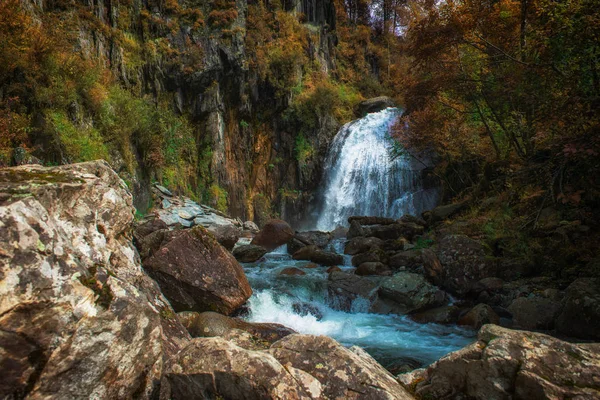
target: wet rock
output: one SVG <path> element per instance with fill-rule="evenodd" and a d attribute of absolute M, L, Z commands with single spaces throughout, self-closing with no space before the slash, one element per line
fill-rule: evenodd
<path fill-rule="evenodd" d="M 439 206 L 433 209 L 429 215 L 428 220 L 430 224 L 442 221 L 458 213 L 463 210 L 468 206 L 467 202 L 461 202 L 457 203 Z"/>
<path fill-rule="evenodd" d="M 540 333 L 512 330 L 493 325 L 485 325 L 478 334 L 478 341 L 456 352 L 449 354 L 427 368 L 425 375 L 417 375 L 418 381 L 409 382 L 409 386 L 416 385 L 415 394 L 421 398 L 467 398 L 479 400 L 498 399 L 591 399 L 600 397 L 598 378 L 600 374 L 600 349 L 597 344 L 571 344 Z"/>
<path fill-rule="evenodd" d="M 350 255 L 354 255 L 365 252 L 369 251 L 372 247 L 381 247 L 383 243 L 383 240 L 373 237 L 366 238 L 364 237 L 355 237 L 347 242 L 344 249 L 344 253 Z"/>
<path fill-rule="evenodd" d="M 489 305 L 485 304 L 478 304 L 463 316 L 459 318 L 458 323 L 460 325 L 466 326 L 470 327 L 474 329 L 478 329 L 486 324 L 499 324 L 499 317 Z"/>
<path fill-rule="evenodd" d="M 295 238 L 292 238 L 287 244 L 287 248 L 288 254 L 292 255 L 299 250 L 307 246 L 307 244 Z"/>
<path fill-rule="evenodd" d="M 558 331 L 566 335 L 576 337 L 596 340 L 600 340 L 600 279 L 588 278 L 580 278 L 575 281 L 567 288 L 566 293 L 564 307 L 557 321 L 556 326 Z"/>
<path fill-rule="evenodd" d="M 521 297 L 514 300 L 508 308 L 508 311 L 512 314 L 514 327 L 529 330 L 549 330 L 554 328 L 555 322 L 561 310 L 561 303 L 542 297 Z"/>
<path fill-rule="evenodd" d="M 229 399 L 321 399 L 322 391 L 320 383 L 311 376 L 291 368 L 286 368 L 272 356 L 263 352 L 244 349 L 220 337 L 196 338 L 174 358 L 167 363 L 161 385 L 161 398 L 176 400 L 214 399 L 218 398 Z"/>
<path fill-rule="evenodd" d="M 250 296 L 252 291 L 242 268 L 232 255 L 225 249 L 200 225 L 181 233 L 144 262 L 144 267 L 157 282 L 175 309 L 179 311 L 200 311 L 215 310 L 225 314 L 230 313 L 245 302 Z"/>
<path fill-rule="evenodd" d="M 301 335 L 296 334 L 288 336 L 272 345 L 269 351 L 281 364 L 291 366 L 306 373 L 315 378 L 321 383 L 323 399 L 347 399 L 351 398 L 408 400 L 412 398 L 391 375 L 369 355 L 359 347 L 346 348 L 334 340 L 325 336 Z"/>
<path fill-rule="evenodd" d="M 261 246 L 270 251 L 290 241 L 294 236 L 294 232 L 287 222 L 281 220 L 273 219 L 267 222 L 254 238 L 251 243 L 252 244 Z"/>
<path fill-rule="evenodd" d="M 155 183 L 155 188 L 158 189 L 159 192 L 166 196 L 171 197 L 173 196 L 173 193 L 166 188 L 166 187 L 156 184 Z"/>
<path fill-rule="evenodd" d="M 50 168 L 30 165 L 0 170 L 0 358 L 0 398 L 9 398 L 64 398 L 148 398 L 153 388 L 153 381 L 159 380 L 163 358 L 174 354 L 186 345 L 190 337 L 182 326 L 168 317 L 174 312 L 155 284 L 143 271 L 129 237 L 133 221 L 132 197 L 122 181 L 105 161 L 96 161 Z"/>
<path fill-rule="evenodd" d="M 369 304 L 374 302 L 377 298 L 378 283 L 367 278 L 344 272 L 338 272 L 334 271 L 329 274 L 328 281 L 328 290 L 331 306 L 344 311 L 350 311 L 353 301 L 360 298 L 366 300 Z"/>
<path fill-rule="evenodd" d="M 392 277 L 384 279 L 378 292 L 381 296 L 401 305 L 394 311 L 401 314 L 420 311 L 443 305 L 447 300 L 445 293 L 429 283 L 425 279 L 422 275 L 406 272 L 399 272 Z"/>
<path fill-rule="evenodd" d="M 377 248 L 373 248 L 373 249 L 367 252 L 358 254 L 352 257 L 352 265 L 355 266 L 368 262 L 378 262 L 387 263 L 387 254 L 382 250 Z"/>
<path fill-rule="evenodd" d="M 359 222 L 355 220 L 354 220 L 350 222 L 350 227 L 347 234 L 347 239 L 351 239 L 357 237 L 362 237 L 366 236 L 364 230 Z"/>
<path fill-rule="evenodd" d="M 349 229 L 341 226 L 336 228 L 331 232 L 332 238 L 333 239 L 338 239 L 346 237 L 348 234 Z"/>
<path fill-rule="evenodd" d="M 487 259 L 483 246 L 478 242 L 463 235 L 448 235 L 441 240 L 438 246 L 437 254 L 442 267 L 440 282 L 442 287 L 450 292 L 459 296 L 464 296 L 472 289 L 476 282 L 480 281 L 481 279 L 495 276 L 496 272 L 496 266 L 494 262 Z"/>
<path fill-rule="evenodd" d="M 457 322 L 460 310 L 457 306 L 443 306 L 412 314 L 411 313 L 411 317 L 415 322 L 422 323 L 452 324 Z"/>
<path fill-rule="evenodd" d="M 232 329 L 236 329 L 245 331 L 262 340 L 272 343 L 288 335 L 295 333 L 295 331 L 280 324 L 272 323 L 250 323 L 238 318 L 229 317 L 215 312 L 206 312 L 200 313 L 187 311 L 185 312 L 179 312 L 177 315 L 182 324 L 188 331 L 192 337 L 209 337 L 222 336 Z"/>
<path fill-rule="evenodd" d="M 312 269 L 317 268 L 318 268 L 318 265 L 314 263 L 309 263 L 307 264 L 302 266 L 302 268 Z"/>
<path fill-rule="evenodd" d="M 389 259 L 389 264 L 391 268 L 396 269 L 405 268 L 410 269 L 418 265 L 422 264 L 422 254 L 421 250 L 409 250 L 397 253 Z"/>
<path fill-rule="evenodd" d="M 386 225 L 395 224 L 396 220 L 389 218 L 373 216 L 352 216 L 347 219 L 350 224 L 354 221 L 358 222 L 361 226 L 370 225 Z"/>
<path fill-rule="evenodd" d="M 422 262 L 423 268 L 423 274 L 429 281 L 438 286 L 441 286 L 443 279 L 443 268 L 439 259 L 435 253 L 430 249 L 423 249 L 421 253 Z"/>
<path fill-rule="evenodd" d="M 343 257 L 338 254 L 324 251 L 314 245 L 310 245 L 302 248 L 293 254 L 293 259 L 298 260 L 307 260 L 322 265 L 329 266 L 343 264 Z"/>
<path fill-rule="evenodd" d="M 295 276 L 299 276 L 306 275 L 306 272 L 305 272 L 298 268 L 292 267 L 287 267 L 289 268 L 285 268 L 279 272 L 280 275 Z"/>
<path fill-rule="evenodd" d="M 314 231 L 307 231 L 305 232 L 296 232 L 295 238 L 300 241 L 307 245 L 315 245 L 322 249 L 326 247 L 330 243 L 332 239 L 332 235 L 328 232 Z"/>
<path fill-rule="evenodd" d="M 315 317 L 317 321 L 321 320 L 323 318 L 323 314 L 319 308 L 309 303 L 301 302 L 303 303 L 295 303 L 291 306 L 294 312 L 302 316 L 311 315 Z"/>
<path fill-rule="evenodd" d="M 392 272 L 390 268 L 384 264 L 379 262 L 367 262 L 360 264 L 357 268 L 355 272 L 356 275 L 364 276 L 371 275 L 388 276 L 392 274 Z"/>
<path fill-rule="evenodd" d="M 393 253 L 406 250 L 410 250 L 416 247 L 412 244 L 405 238 L 401 238 L 394 240 L 386 240 L 380 247 L 387 252 Z"/>
<path fill-rule="evenodd" d="M 331 266 L 325 271 L 329 274 L 333 272 L 340 272 L 342 271 L 340 267 L 336 266 Z"/>
<path fill-rule="evenodd" d="M 236 247 L 233 251 L 233 255 L 239 262 L 246 263 L 250 263 L 255 262 L 265 255 L 268 251 L 264 247 L 250 244 Z"/>
<path fill-rule="evenodd" d="M 357 116 L 364 117 L 366 114 L 381 111 L 389 107 L 396 107 L 395 102 L 390 98 L 386 96 L 380 96 L 378 97 L 372 98 L 359 103 L 357 110 Z"/>

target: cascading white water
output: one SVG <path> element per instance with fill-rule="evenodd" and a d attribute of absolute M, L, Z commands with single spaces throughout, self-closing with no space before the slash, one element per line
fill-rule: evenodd
<path fill-rule="evenodd" d="M 355 215 L 379 216 L 397 218 L 404 214 L 419 214 L 423 211 L 434 207 L 437 201 L 438 192 L 435 188 L 424 189 L 421 179 L 421 172 L 424 166 L 417 163 L 407 154 L 393 159 L 390 155 L 391 142 L 389 130 L 401 112 L 396 108 L 388 108 L 379 112 L 369 114 L 363 118 L 351 122 L 342 127 L 333 140 L 326 162 L 324 183 L 325 188 L 322 194 L 322 208 L 317 218 L 316 230 L 328 231 L 347 224 L 348 217 Z"/>

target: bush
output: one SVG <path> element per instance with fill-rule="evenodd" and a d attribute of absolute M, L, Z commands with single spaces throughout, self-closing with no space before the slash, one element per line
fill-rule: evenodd
<path fill-rule="evenodd" d="M 61 144 L 65 151 L 66 155 L 70 162 L 78 162 L 89 161 L 99 159 L 109 160 L 108 151 L 99 132 L 92 127 L 76 127 L 67 117 L 63 112 L 57 111 L 50 111 L 48 114 L 50 124 L 54 132 L 59 139 Z"/>

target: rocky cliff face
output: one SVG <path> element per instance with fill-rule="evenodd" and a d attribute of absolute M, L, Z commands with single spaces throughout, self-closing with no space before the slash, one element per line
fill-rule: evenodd
<path fill-rule="evenodd" d="M 340 124 L 332 115 L 325 114 L 303 135 L 311 155 L 307 161 L 298 162 L 297 149 L 298 127 L 286 120 L 284 115 L 293 100 L 292 92 L 278 93 L 275 84 L 257 68 L 249 68 L 253 61 L 248 36 L 248 5 L 246 0 L 226 1 L 179 1 L 171 2 L 131 0 L 126 2 L 113 0 L 85 1 L 75 7 L 69 3 L 31 0 L 26 5 L 33 16 L 57 15 L 75 26 L 78 33 L 73 50 L 84 58 L 105 64 L 123 86 L 166 106 L 191 121 L 196 145 L 194 165 L 187 166 L 187 188 L 202 195 L 219 199 L 233 216 L 262 222 L 276 212 L 293 220 L 310 199 L 320 175 L 327 146 Z M 307 42 L 302 44 L 302 57 L 305 63 L 318 63 L 325 75 L 335 68 L 335 35 L 330 32 L 335 25 L 335 9 L 332 2 L 308 2 L 304 1 L 286 11 L 291 14 L 305 13 Z M 135 206 L 143 212 L 150 202 L 150 181 L 173 181 L 165 172 L 153 166 L 152 154 L 148 155 L 142 140 L 133 137 L 130 146 L 135 161 L 128 161 L 128 150 L 112 150 L 108 158 L 111 166 L 133 186 Z M 57 139 L 41 133 L 35 135 L 34 143 L 41 158 L 61 163 L 69 161 L 55 145 Z M 304 65 L 292 59 L 293 64 L 284 79 L 297 79 L 292 84 L 301 85 Z M 75 100 L 69 107 L 70 119 L 86 121 L 84 105 Z"/>

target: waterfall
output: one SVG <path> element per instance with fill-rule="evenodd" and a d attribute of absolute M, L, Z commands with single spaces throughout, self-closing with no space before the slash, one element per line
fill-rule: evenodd
<path fill-rule="evenodd" d="M 388 108 L 344 125 L 336 135 L 333 141 L 326 160 L 324 183 L 324 189 L 321 195 L 321 211 L 317 217 L 316 228 L 323 231 L 332 230 L 339 226 L 347 226 L 348 217 L 355 215 L 379 216 L 397 218 L 407 213 L 419 215 L 422 211 L 433 208 L 437 204 L 438 189 L 425 187 L 422 181 L 422 171 L 425 166 L 406 154 L 393 159 L 390 155 L 391 142 L 389 130 L 401 112 L 396 108 Z"/>

